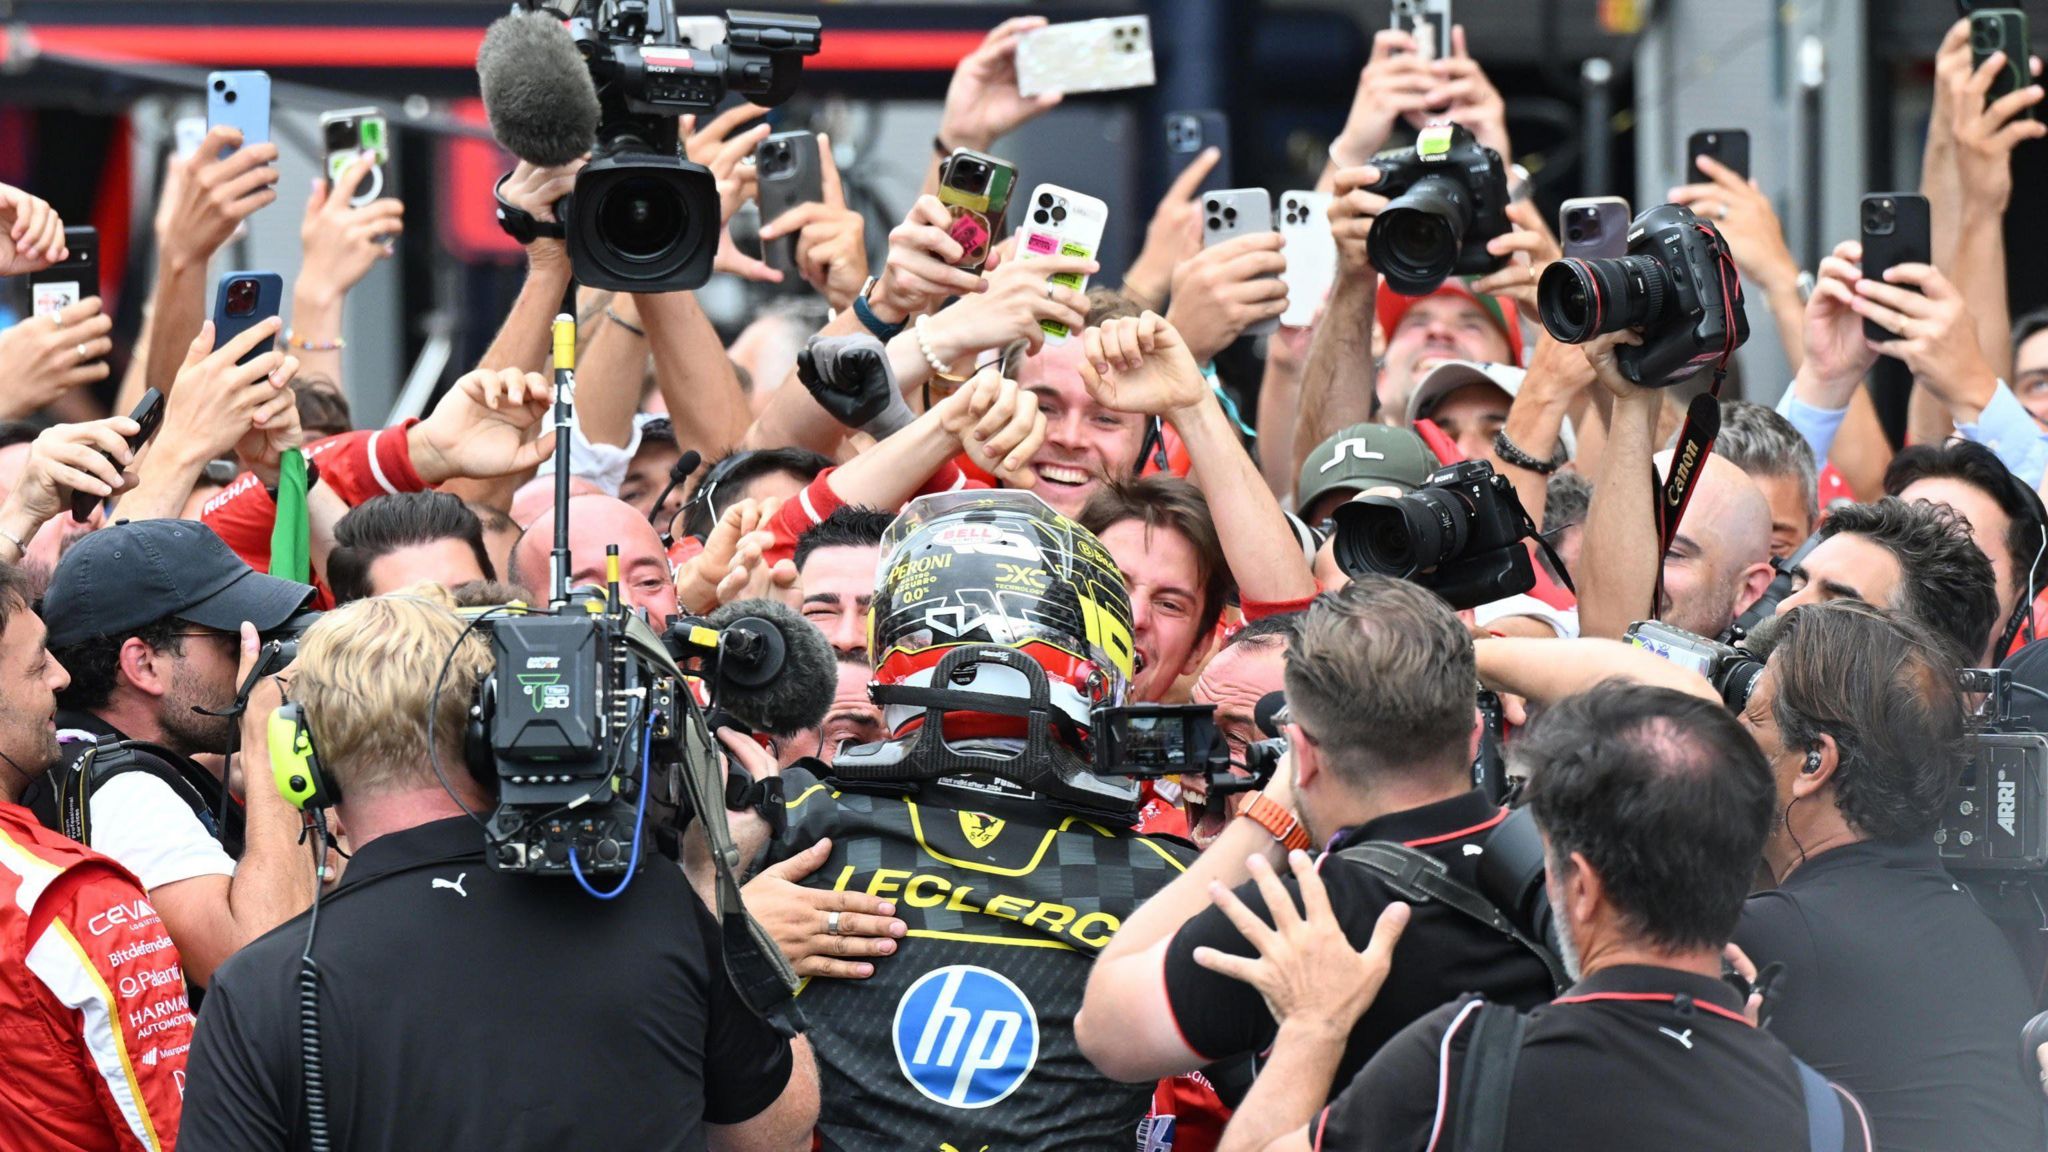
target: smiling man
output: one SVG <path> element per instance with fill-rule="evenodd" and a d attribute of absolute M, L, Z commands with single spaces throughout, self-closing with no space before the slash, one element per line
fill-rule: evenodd
<path fill-rule="evenodd" d="M 799 536 L 794 553 L 801 613 L 826 634 L 834 649 L 842 653 L 866 651 L 868 613 L 874 594 L 883 536 L 893 518 L 891 514 L 864 507 L 850 505 L 839 508 Z"/>
<path fill-rule="evenodd" d="M 1832 511 L 1819 530 L 1823 540 L 1793 571 L 1794 593 L 1778 605 L 1779 616 L 1803 605 L 1838 600 L 1857 600 L 1912 616 L 1953 644 L 1958 663 L 1974 663 L 1987 646 L 1998 612 L 1997 584 L 1990 561 L 1972 540 L 1969 524 L 1947 505 L 1888 497 L 1870 504 L 1842 506 Z"/>

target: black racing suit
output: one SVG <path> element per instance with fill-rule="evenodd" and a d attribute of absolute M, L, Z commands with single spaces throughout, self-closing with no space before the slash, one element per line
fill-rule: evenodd
<path fill-rule="evenodd" d="M 1155 1085 L 1115 1083 L 1101 1076 L 1080 1052 L 1072 1029 L 1093 959 L 1136 907 L 1180 873 L 1195 852 L 1182 841 L 1137 835 L 1126 827 L 1063 815 L 1039 802 L 992 795 L 985 802 L 946 786 L 915 797 L 838 791 L 799 766 L 783 773 L 790 827 L 770 853 L 778 861 L 828 836 L 833 842 L 830 860 L 805 882 L 812 887 L 869 892 L 893 902 L 909 933 L 893 956 L 879 959 L 869 980 L 811 979 L 798 993 L 820 1069 L 823 1106 L 818 1125 L 825 1149 L 932 1152 L 1024 1152 L 1041 1149 L 1128 1149 Z"/>

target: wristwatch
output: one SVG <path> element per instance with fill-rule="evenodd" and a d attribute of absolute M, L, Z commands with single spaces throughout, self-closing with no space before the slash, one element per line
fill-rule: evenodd
<path fill-rule="evenodd" d="M 502 194 L 502 186 L 513 174 L 509 172 L 494 185 L 494 196 L 497 202 L 496 219 L 501 229 L 523 247 L 540 238 L 562 239 L 566 237 L 566 227 L 559 221 L 544 221 L 509 203 Z"/>
<path fill-rule="evenodd" d="M 1540 461 L 1513 443 L 1503 429 L 1496 433 L 1493 445 L 1495 452 L 1503 463 L 1507 464 L 1546 476 L 1555 473 L 1569 458 L 1568 450 L 1561 439 L 1550 459 Z"/>
<path fill-rule="evenodd" d="M 886 342 L 902 332 L 906 325 L 901 322 L 892 324 L 882 320 L 874 313 L 869 303 L 869 297 L 879 282 L 879 276 L 869 275 L 853 304 L 853 311 L 864 327 L 879 339 Z"/>
<path fill-rule="evenodd" d="M 1240 813 L 1241 817 L 1249 819 L 1261 826 L 1288 851 L 1305 850 L 1309 847 L 1309 837 L 1296 815 L 1261 793 L 1256 796 Z"/>

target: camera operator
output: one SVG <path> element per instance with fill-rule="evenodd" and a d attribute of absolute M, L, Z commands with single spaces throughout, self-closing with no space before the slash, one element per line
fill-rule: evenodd
<path fill-rule="evenodd" d="M 566 881 L 501 873 L 484 864 L 485 836 L 473 814 L 488 807 L 486 788 L 464 765 L 463 733 L 471 699 L 491 660 L 484 640 L 437 601 L 404 595 L 358 601 L 329 614 L 305 633 L 288 692 L 304 708 L 311 751 L 354 846 L 354 861 L 312 927 L 297 919 L 240 952 L 217 974 L 197 1031 L 181 1147 L 190 1150 L 308 1148 L 302 1078 L 301 954 L 318 967 L 318 1025 L 327 1080 L 326 1117 L 336 1147 L 431 1148 L 765 1149 L 794 1147 L 816 1116 L 816 1079 L 803 1041 L 786 1042 L 740 1002 L 724 970 L 718 925 L 677 869 L 654 860 L 614 902 L 600 903 Z M 281 701 L 272 681 L 250 701 L 266 715 Z"/>
<path fill-rule="evenodd" d="M 1751 869 L 1771 824 L 1772 786 L 1768 766 L 1733 718 L 1716 705 L 1666 689 L 1610 683 L 1567 700 L 1542 716 L 1513 748 L 1530 778 L 1529 806 L 1545 840 L 1548 896 L 1576 983 L 1568 993 L 1519 1020 L 1472 996 L 1445 1004 L 1397 1034 L 1355 1078 L 1337 1078 L 1335 1099 L 1324 1109 L 1346 1034 L 1405 962 L 1394 958 L 1406 906 L 1391 907 L 1362 955 L 1303 853 L 1292 860 L 1306 915 L 1295 914 L 1268 866 L 1256 873 L 1270 906 L 1286 909 L 1272 930 L 1227 892 L 1216 899 L 1234 920 L 1256 930 L 1256 960 L 1205 950 L 1198 961 L 1252 985 L 1281 1018 L 1274 1049 L 1222 1144 L 1227 1152 L 1353 1148 L 1467 1148 L 1866 1149 L 1870 1133 L 1853 1100 L 1798 1065 L 1789 1051 L 1745 1016 L 1745 999 L 1720 979 L 1723 948 L 1740 913 Z"/>
<path fill-rule="evenodd" d="M 44 648 L 45 627 L 31 608 L 31 586 L 21 568 L 0 562 L 0 763 L 0 886 L 7 894 L 0 912 L 0 1034 L 6 1035 L 4 1089 L 0 1089 L 0 1127 L 8 1147 L 25 1151 L 167 1147 L 177 1129 L 192 1023 L 177 950 L 134 876 L 119 864 L 43 827 L 22 801 L 24 790 L 60 758 L 54 734 L 55 694 L 68 684 L 68 673 Z M 244 657 L 254 656 L 253 634 L 247 634 Z"/>
<path fill-rule="evenodd" d="M 236 790 L 216 759 L 229 744 L 237 692 L 249 669 L 237 670 L 235 631 L 244 620 L 269 633 L 297 613 L 313 589 L 254 571 L 208 528 L 190 520 L 147 520 L 104 528 L 79 541 L 58 566 L 44 600 L 52 651 L 71 673 L 71 684 L 59 693 L 58 726 L 71 738 L 67 757 L 38 791 L 33 804 L 52 828 L 65 823 L 57 800 L 95 742 L 130 741 L 132 757 L 119 772 L 107 774 L 97 752 L 83 810 L 90 844 L 137 875 L 184 957 L 188 981 L 203 987 L 226 957 L 304 908 L 307 896 L 303 858 L 294 847 L 300 821 L 261 778 Z"/>
<path fill-rule="evenodd" d="M 1246 858 L 1256 855 L 1277 864 L 1285 846 L 1326 845 L 1329 853 L 1368 841 L 1397 841 L 1441 859 L 1453 878 L 1471 886 L 1482 839 L 1506 814 L 1471 785 L 1471 742 L 1475 726 L 1473 648 L 1467 629 L 1442 599 L 1413 583 L 1369 575 L 1314 601 L 1287 647 L 1285 678 L 1292 760 L 1187 872 L 1141 908 L 1096 964 L 1076 1031 L 1095 1066 L 1121 1080 L 1145 1080 L 1187 1072 L 1219 1060 L 1260 1051 L 1274 1041 L 1276 1022 L 1255 990 L 1200 966 L 1191 958 L 1199 947 L 1248 956 L 1254 949 L 1239 924 L 1208 905 L 1214 885 L 1236 886 L 1256 910 L 1265 902 L 1247 883 Z M 1345 1079 L 1406 1024 L 1463 992 L 1478 989 L 1503 1002 L 1533 1007 L 1553 991 L 1543 961 L 1507 937 L 1440 903 L 1418 907 L 1388 990 L 1350 1032 L 1341 1061 Z M 1355 946 L 1362 946 L 1395 894 L 1365 866 L 1339 860 L 1324 868 L 1333 903 Z"/>

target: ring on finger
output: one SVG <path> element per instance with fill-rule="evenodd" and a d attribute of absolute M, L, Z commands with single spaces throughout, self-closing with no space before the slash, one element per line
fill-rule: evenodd
<path fill-rule="evenodd" d="M 90 351 L 86 343 L 80 342 L 75 348 L 80 362 L 83 363 L 91 358 Z"/>
<path fill-rule="evenodd" d="M 837 936 L 842 934 L 841 923 L 841 913 L 837 911 L 831 911 L 826 914 L 826 934 Z"/>

